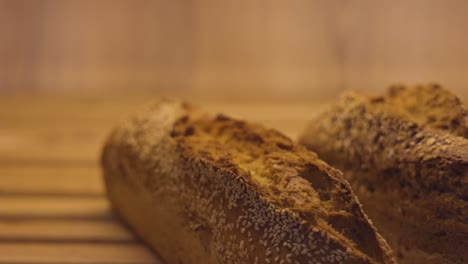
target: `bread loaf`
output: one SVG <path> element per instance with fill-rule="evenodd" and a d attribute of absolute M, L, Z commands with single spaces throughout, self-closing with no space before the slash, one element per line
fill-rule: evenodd
<path fill-rule="evenodd" d="M 368 96 L 352 93 L 345 96 L 328 110 L 310 123 L 298 141 L 317 152 L 319 157 L 342 170 L 351 183 L 356 194 L 379 231 L 391 246 L 400 262 L 415 264 L 468 263 L 468 139 L 468 115 L 459 99 L 448 91 L 435 84 L 410 88 L 399 86 L 391 87 L 384 96 Z"/>
<path fill-rule="evenodd" d="M 130 118 L 113 131 L 105 145 L 102 156 L 102 165 L 108 196 L 117 214 L 168 263 L 370 263 L 395 263 L 391 251 L 362 210 L 348 183 L 340 172 L 318 159 L 315 154 L 296 144 L 278 132 L 221 115 L 213 116 L 204 113 L 190 105 L 171 100 L 163 100 Z"/>

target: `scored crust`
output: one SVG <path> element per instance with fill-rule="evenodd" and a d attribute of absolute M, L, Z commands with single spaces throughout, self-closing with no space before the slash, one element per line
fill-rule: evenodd
<path fill-rule="evenodd" d="M 127 121 L 113 132 L 105 146 L 102 157 L 104 177 L 111 203 L 121 217 L 169 263 L 395 263 L 391 251 L 362 210 L 348 183 L 339 172 L 317 158 L 316 154 L 296 144 L 278 132 L 221 115 L 210 116 L 189 105 L 171 100 L 163 100 Z"/>
<path fill-rule="evenodd" d="M 402 86 L 392 86 L 384 96 L 369 96 L 353 93 L 348 94 L 330 109 L 311 122 L 301 136 L 299 142 L 316 151 L 321 158 L 342 170 L 351 183 L 366 211 L 392 247 L 401 263 L 465 263 L 468 259 L 468 190 L 467 186 L 468 182 L 468 116 L 460 100 L 451 93 L 437 85 L 429 85 L 410 88 Z"/>

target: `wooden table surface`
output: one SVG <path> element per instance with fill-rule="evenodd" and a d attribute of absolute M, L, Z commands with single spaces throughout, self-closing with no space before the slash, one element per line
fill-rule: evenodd
<path fill-rule="evenodd" d="M 75 97 L 69 96 L 33 96 L 8 96 L 0 97 L 0 263 L 71 263 L 75 264 L 94 263 L 162 263 L 157 256 L 116 219 L 109 207 L 102 184 L 98 161 L 100 149 L 107 134 L 115 123 L 124 115 L 137 108 L 142 104 L 151 100 L 148 96 Z M 308 119 L 325 107 L 327 103 L 220 102 L 201 100 L 197 102 L 210 112 L 221 112 L 255 121 L 280 130 L 292 137 L 296 137 Z"/>

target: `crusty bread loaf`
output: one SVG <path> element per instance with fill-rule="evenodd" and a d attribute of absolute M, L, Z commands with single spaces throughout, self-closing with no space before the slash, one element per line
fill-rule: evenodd
<path fill-rule="evenodd" d="M 211 116 L 201 112 L 192 106 L 172 100 L 162 100 L 124 123 L 112 133 L 105 146 L 102 156 L 103 172 L 109 198 L 118 215 L 146 241 L 169 263 L 395 263 L 391 251 L 362 210 L 348 183 L 339 172 L 317 158 L 315 154 L 296 144 L 278 132 L 221 115 Z"/>
<path fill-rule="evenodd" d="M 298 141 L 318 153 L 319 157 L 342 170 L 377 228 L 393 249 L 400 263 L 417 264 L 468 263 L 468 147 L 468 116 L 460 100 L 448 91 L 436 85 L 428 85 L 411 88 L 400 86 L 391 87 L 386 95 L 375 97 L 356 94 L 349 94 L 309 124 Z"/>

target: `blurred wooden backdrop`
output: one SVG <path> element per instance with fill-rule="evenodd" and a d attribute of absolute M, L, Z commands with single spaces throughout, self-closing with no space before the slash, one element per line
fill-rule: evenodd
<path fill-rule="evenodd" d="M 345 88 L 379 90 L 394 82 L 413 83 L 438 82 L 459 93 L 468 94 L 468 0 L 436 0 L 392 1 L 356 0 L 336 1 L 316 0 L 312 1 L 250 0 L 226 1 L 214 0 L 132 1 L 116 0 L 112 1 L 0 0 L 0 93 L 40 91 L 54 92 L 75 91 L 85 92 L 126 90 L 178 94 L 209 94 L 215 96 L 264 96 L 302 98 L 317 96 L 333 96 Z"/>

